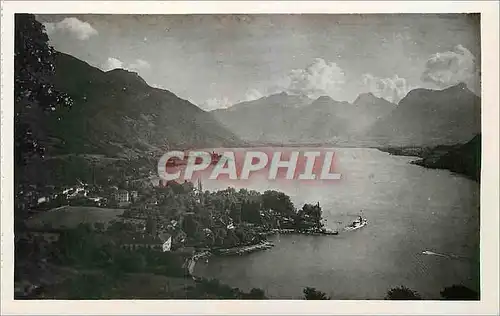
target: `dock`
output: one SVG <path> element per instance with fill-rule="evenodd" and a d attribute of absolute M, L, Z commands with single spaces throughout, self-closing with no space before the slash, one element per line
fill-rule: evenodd
<path fill-rule="evenodd" d="M 260 250 L 265 250 L 274 247 L 274 244 L 271 243 L 267 241 L 256 244 L 247 246 L 244 246 L 225 249 L 221 249 L 218 251 L 219 255 L 241 255 L 247 253 L 249 253 Z"/>

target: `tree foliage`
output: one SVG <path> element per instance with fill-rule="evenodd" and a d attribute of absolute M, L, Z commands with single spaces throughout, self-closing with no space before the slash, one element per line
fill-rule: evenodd
<path fill-rule="evenodd" d="M 415 291 L 408 288 L 404 286 L 399 286 L 401 287 L 396 287 L 389 290 L 386 296 L 386 300 L 420 300 L 421 298 L 419 294 Z"/>
<path fill-rule="evenodd" d="M 323 225 L 321 221 L 322 219 L 322 210 L 319 204 L 314 205 L 308 204 L 304 204 L 302 208 L 302 209 L 299 210 L 295 219 L 296 224 L 304 226 L 304 224 L 308 224 L 310 225 L 311 224 L 317 227 L 322 227 Z"/>
<path fill-rule="evenodd" d="M 291 201 L 289 196 L 282 192 L 277 191 L 273 190 L 268 190 L 263 193 L 262 197 L 263 209 L 269 209 L 273 210 L 279 214 L 284 215 L 293 215 L 295 211 L 294 205 Z"/>
<path fill-rule="evenodd" d="M 56 52 L 48 43 L 49 39 L 42 24 L 36 20 L 33 14 L 15 14 L 15 22 L 14 70 L 15 74 L 14 84 L 15 104 L 15 157 L 17 165 L 25 164 L 32 156 L 43 156 L 44 148 L 39 138 L 43 131 L 43 116 L 56 111 L 63 106 L 72 106 L 72 100 L 68 95 L 56 89 L 52 83 L 55 72 L 55 60 Z"/>
<path fill-rule="evenodd" d="M 303 291 L 304 295 L 304 298 L 307 300 L 327 300 L 331 299 L 326 295 L 326 293 L 320 291 L 314 288 L 310 287 L 306 287 Z"/>
<path fill-rule="evenodd" d="M 262 299 L 266 299 L 265 293 L 262 289 L 256 288 L 252 288 L 248 294 L 246 294 L 244 298 L 249 299 L 255 299 L 253 300 Z"/>
<path fill-rule="evenodd" d="M 185 298 L 194 299 L 251 299 L 255 300 L 260 299 L 267 299 L 263 290 L 257 288 L 253 288 L 250 292 L 245 292 L 237 288 L 232 287 L 222 283 L 218 279 L 197 278 L 195 287 L 189 287 L 185 294 Z"/>

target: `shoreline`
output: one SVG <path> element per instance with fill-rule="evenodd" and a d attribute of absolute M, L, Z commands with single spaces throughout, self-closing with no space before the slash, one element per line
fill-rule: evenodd
<path fill-rule="evenodd" d="M 216 252 L 218 256 L 242 255 L 248 253 L 254 252 L 260 250 L 266 250 L 275 246 L 270 241 L 264 241 L 256 244 L 242 246 L 238 246 L 230 248 L 220 249 L 211 249 L 210 251 L 196 252 L 190 257 L 185 260 L 184 266 L 187 271 L 188 275 L 194 279 L 198 278 L 194 274 L 195 267 L 198 260 L 204 258 L 211 256 Z"/>
<path fill-rule="evenodd" d="M 267 241 L 262 241 L 258 243 L 250 245 L 239 246 L 228 248 L 223 249 L 219 249 L 216 251 L 218 256 L 238 255 L 242 255 L 248 253 L 254 252 L 260 250 L 266 250 L 271 248 L 274 247 L 274 244 L 266 240 Z"/>
<path fill-rule="evenodd" d="M 340 231 L 326 229 L 324 230 L 315 231 L 311 230 L 303 230 L 293 228 L 289 229 L 273 229 L 269 231 L 260 234 L 263 236 L 268 236 L 278 234 L 295 234 L 300 235 L 319 236 L 323 236 L 338 235 Z"/>
<path fill-rule="evenodd" d="M 205 257 L 211 256 L 213 254 L 209 251 L 205 251 L 201 252 L 195 252 L 191 257 L 187 258 L 184 264 L 186 269 L 189 277 L 190 275 L 193 279 L 197 278 L 194 276 L 194 269 L 198 260 Z"/>
<path fill-rule="evenodd" d="M 232 248 L 214 249 L 207 250 L 200 252 L 196 252 L 185 261 L 184 265 L 189 276 L 196 278 L 194 271 L 197 261 L 204 258 L 214 255 L 221 256 L 242 255 L 262 250 L 267 250 L 272 248 L 275 246 L 271 241 L 265 240 L 254 244 L 231 247 Z M 321 231 L 303 231 L 296 229 L 272 229 L 272 230 L 259 234 L 262 236 L 268 236 L 278 234 L 290 234 L 319 236 L 338 235 L 338 231 L 329 230 Z"/>

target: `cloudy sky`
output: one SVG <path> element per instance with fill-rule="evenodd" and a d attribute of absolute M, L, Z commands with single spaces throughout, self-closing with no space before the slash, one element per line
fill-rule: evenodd
<path fill-rule="evenodd" d="M 411 88 L 422 87 L 439 89 L 464 81 L 471 90 L 479 94 L 480 43 L 479 21 L 477 16 L 455 14 L 443 15 L 378 15 L 98 15 L 38 15 L 38 20 L 44 23 L 52 45 L 58 50 L 70 54 L 104 70 L 123 68 L 138 72 L 151 86 L 165 88 L 205 109 L 213 109 L 283 91 L 293 94 L 304 94 L 314 98 L 326 94 L 339 101 L 353 101 L 360 93 L 369 92 L 397 103 Z"/>

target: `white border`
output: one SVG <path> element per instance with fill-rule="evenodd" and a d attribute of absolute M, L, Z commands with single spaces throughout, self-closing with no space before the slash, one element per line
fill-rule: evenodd
<path fill-rule="evenodd" d="M 452 314 L 457 315 L 498 314 L 499 280 L 498 266 L 499 250 L 499 185 L 499 139 L 498 135 L 499 101 L 498 95 L 499 75 L 499 39 L 498 35 L 499 7 L 497 1 L 473 1 L 461 2 L 439 1 L 343 1 L 334 3 L 329 1 L 281 1 L 241 1 L 237 2 L 221 1 L 166 1 L 110 1 L 106 2 L 90 1 L 10 1 L 2 3 L 1 46 L 2 60 L 1 147 L 1 281 L 1 314 L 43 315 L 54 314 L 168 314 L 292 314 L 296 315 L 319 314 L 399 314 L 403 315 Z M 482 298 L 480 302 L 454 302 L 432 301 L 410 302 L 384 301 L 296 301 L 280 300 L 258 301 L 195 301 L 185 300 L 149 301 L 145 300 L 91 301 L 13 301 L 13 100 L 13 16 L 14 12 L 45 13 L 82 13 L 163 14 L 202 13 L 453 13 L 480 12 L 482 25 L 482 106 L 483 138 L 481 201 L 481 292 Z"/>

